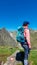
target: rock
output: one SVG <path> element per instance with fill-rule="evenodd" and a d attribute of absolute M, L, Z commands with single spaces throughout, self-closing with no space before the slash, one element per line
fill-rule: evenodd
<path fill-rule="evenodd" d="M 19 50 L 16 51 L 16 52 L 9 57 L 7 59 L 6 63 L 3 65 L 22 65 L 22 62 L 18 60 L 16 60 L 16 56 L 18 52 L 19 54 Z"/>

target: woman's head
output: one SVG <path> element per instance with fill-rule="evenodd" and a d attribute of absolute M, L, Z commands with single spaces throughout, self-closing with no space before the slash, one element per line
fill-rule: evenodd
<path fill-rule="evenodd" d="M 28 26 L 29 24 L 29 22 L 28 21 L 24 21 L 23 24 L 23 26 Z"/>

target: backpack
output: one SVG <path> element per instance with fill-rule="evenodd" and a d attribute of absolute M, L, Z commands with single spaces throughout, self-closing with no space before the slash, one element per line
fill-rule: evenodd
<path fill-rule="evenodd" d="M 16 38 L 17 42 L 23 43 L 22 42 L 24 43 L 25 41 L 24 33 L 24 29 L 25 28 L 22 27 L 18 28 Z"/>

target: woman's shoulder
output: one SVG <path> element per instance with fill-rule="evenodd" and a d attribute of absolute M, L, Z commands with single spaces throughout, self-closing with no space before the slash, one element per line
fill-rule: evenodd
<path fill-rule="evenodd" d="M 29 29 L 27 28 L 25 28 L 24 31 L 28 31 L 29 33 Z"/>

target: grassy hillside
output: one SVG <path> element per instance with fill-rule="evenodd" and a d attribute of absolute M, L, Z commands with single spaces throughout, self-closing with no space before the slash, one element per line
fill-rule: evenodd
<path fill-rule="evenodd" d="M 4 63 L 7 59 L 7 57 L 14 53 L 16 50 L 16 48 L 13 48 L 5 46 L 0 46 L 0 61 L 4 61 Z"/>
<path fill-rule="evenodd" d="M 32 50 L 29 57 L 29 61 L 30 65 L 37 65 L 37 50 Z"/>
<path fill-rule="evenodd" d="M 30 53 L 29 60 L 28 61 L 29 65 L 37 65 L 37 51 L 36 50 L 32 50 Z M 21 63 L 17 63 L 17 65 L 24 65 Z"/>
<path fill-rule="evenodd" d="M 4 61 L 5 62 L 8 56 L 9 56 L 16 51 L 17 48 L 14 47 L 18 45 L 18 42 L 17 45 L 16 44 L 15 40 L 16 40 L 16 34 L 18 33 L 15 31 L 14 32 L 11 32 L 13 34 L 13 37 L 11 37 L 8 31 L 4 29 L 0 30 L 0 61 Z M 34 30 L 30 30 L 30 35 L 31 35 L 31 45 L 32 45 L 32 49 L 37 49 L 37 31 L 36 32 Z M 35 51 L 35 50 L 32 50 L 29 57 L 29 63 L 31 63 L 30 65 L 37 65 L 37 50 Z M 17 64 L 17 65 L 20 65 L 20 64 Z M 12 48 L 13 45 L 13 48 Z M 13 38 L 14 37 L 14 38 Z M 2 46 L 1 45 L 2 45 Z"/>

